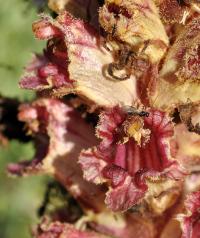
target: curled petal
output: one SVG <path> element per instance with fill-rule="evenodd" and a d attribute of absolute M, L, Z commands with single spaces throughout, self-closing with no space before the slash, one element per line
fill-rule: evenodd
<path fill-rule="evenodd" d="M 25 73 L 20 82 L 20 87 L 23 88 L 41 91 L 42 90 L 56 90 L 61 87 L 66 87 L 70 91 L 73 87 L 73 81 L 69 79 L 69 75 L 67 71 L 67 53 L 63 49 L 59 49 L 57 45 L 53 45 L 49 43 L 46 50 L 44 51 L 44 55 L 34 55 L 32 60 L 26 68 Z"/>
<path fill-rule="evenodd" d="M 110 165 L 103 160 L 104 158 L 99 157 L 97 150 L 96 152 L 89 150 L 82 152 L 79 161 L 81 164 L 84 174 L 84 178 L 89 181 L 96 183 L 96 184 L 103 183 L 107 181 L 111 181 L 111 186 L 108 188 L 110 189 L 107 193 L 105 202 L 111 209 L 115 211 L 122 210 L 127 210 L 131 207 L 138 202 L 139 199 L 143 197 L 147 186 L 142 187 L 138 187 L 133 180 L 133 178 L 122 168 L 116 165 Z"/>
<path fill-rule="evenodd" d="M 52 77 L 57 79 L 56 81 L 59 86 L 53 90 L 54 95 L 59 95 L 57 96 L 65 95 L 71 92 L 74 92 L 85 99 L 98 105 L 103 106 L 107 106 L 119 104 L 131 105 L 133 101 L 137 98 L 136 85 L 136 81 L 134 77 L 122 82 L 113 81 L 107 72 L 107 66 L 113 61 L 113 57 L 112 53 L 103 47 L 100 36 L 95 29 L 82 21 L 75 19 L 68 13 L 64 12 L 58 16 L 56 20 L 46 17 L 44 17 L 33 25 L 33 29 L 36 37 L 40 39 L 52 39 L 49 44 L 52 49 L 50 52 L 52 52 L 48 66 L 56 67 L 58 74 Z M 42 74 L 46 78 L 52 78 L 49 67 L 46 69 L 42 69 Z M 62 81 L 63 77 L 66 84 L 60 85 Z M 69 78 L 73 84 L 69 84 Z M 47 55 L 49 51 L 47 47 Z M 23 83 L 20 84 L 23 88 Z M 50 31 L 48 27 L 52 28 Z"/>
<path fill-rule="evenodd" d="M 152 110 L 148 111 L 149 116 L 144 118 L 144 129 L 149 129 L 150 133 L 148 141 L 142 135 L 142 142 L 140 146 L 134 138 L 130 137 L 125 143 L 121 144 L 119 138 L 124 136 L 124 130 L 123 125 L 125 121 L 131 119 L 122 108 L 115 107 L 115 108 L 108 110 L 101 115 L 99 123 L 97 127 L 97 134 L 102 140 L 100 144 L 95 148 L 83 151 L 79 159 L 83 170 L 85 179 L 97 183 L 109 182 L 109 190 L 106 199 L 106 203 L 114 210 L 126 210 L 140 201 L 144 196 L 147 191 L 148 186 L 148 182 L 160 181 L 161 177 L 164 181 L 168 179 L 174 180 L 182 178 L 183 172 L 175 160 L 171 157 L 169 140 L 173 135 L 173 126 L 171 122 L 163 112 Z M 130 116 L 133 118 L 137 118 L 139 116 Z"/>
<path fill-rule="evenodd" d="M 63 237 L 70 238 L 108 238 L 110 237 L 106 236 L 100 234 L 92 231 L 83 231 L 79 230 L 72 225 L 67 223 L 54 222 L 49 224 L 47 224 L 44 222 L 38 227 L 38 231 L 36 233 L 35 237 L 38 238 L 59 238 Z"/>
<path fill-rule="evenodd" d="M 36 37 L 40 39 L 50 39 L 54 37 L 58 37 L 62 35 L 61 31 L 55 26 L 50 22 L 50 18 L 48 17 L 44 17 L 43 19 L 37 22 L 37 24 L 34 23 L 32 26 L 32 31 L 36 33 Z"/>
<path fill-rule="evenodd" d="M 103 195 L 98 187 L 89 184 L 83 180 L 81 170 L 77 162 L 78 155 L 83 148 L 87 148 L 97 143 L 94 135 L 94 131 L 92 127 L 86 123 L 76 111 L 59 100 L 53 99 L 40 99 L 30 104 L 25 104 L 20 107 L 19 118 L 21 121 L 26 122 L 29 132 L 35 137 L 36 151 L 34 159 L 28 162 L 21 162 L 18 164 L 13 164 L 8 167 L 9 171 L 17 175 L 24 175 L 33 173 L 52 174 L 59 182 L 63 184 L 72 195 L 83 204 L 86 206 L 93 207 L 94 210 L 99 210 L 102 204 L 100 201 Z"/>
<path fill-rule="evenodd" d="M 185 206 L 187 210 L 188 215 L 179 215 L 179 220 L 181 221 L 182 229 L 182 234 L 181 238 L 195 238 L 199 237 L 200 233 L 200 211 L 199 213 L 200 205 L 200 192 L 198 191 L 199 192 L 194 192 L 188 195 L 188 196 L 185 202 Z"/>
<path fill-rule="evenodd" d="M 42 56 L 38 55 L 35 55 L 32 60 L 26 68 L 26 70 L 25 68 L 27 74 L 23 76 L 19 84 L 20 84 L 20 87 L 28 89 L 37 89 L 35 90 L 46 88 L 44 87 L 48 86 L 48 81 L 47 83 L 46 79 L 38 77 L 37 75 L 37 71 L 46 64 L 46 58 Z M 31 76 L 30 73 L 33 71 L 34 72 Z"/>
<path fill-rule="evenodd" d="M 117 172 L 118 172 L 118 168 L 116 167 L 117 168 L 112 175 L 113 176 L 107 176 L 107 177 L 104 175 L 106 178 L 112 181 L 112 188 L 107 192 L 105 202 L 109 208 L 110 207 L 112 210 L 117 211 L 122 210 L 126 211 L 127 210 L 140 201 L 144 197 L 147 187 L 144 185 L 140 187 L 139 188 L 135 182 L 134 182 L 132 177 L 127 174 L 126 173 L 124 177 L 117 186 L 113 186 L 114 182 L 113 181 L 117 180 L 119 175 Z M 120 178 L 121 180 L 121 175 Z"/>
<path fill-rule="evenodd" d="M 169 50 L 162 68 L 160 72 L 160 80 L 157 81 L 156 89 L 152 97 L 151 104 L 156 107 L 165 109 L 171 108 L 177 104 L 182 103 L 187 103 L 188 98 L 193 102 L 199 101 L 199 92 L 200 88 L 199 65 L 199 56 L 198 49 L 200 42 L 199 34 L 200 30 L 200 18 L 196 17 L 189 22 L 181 31 L 176 39 L 174 43 Z"/>

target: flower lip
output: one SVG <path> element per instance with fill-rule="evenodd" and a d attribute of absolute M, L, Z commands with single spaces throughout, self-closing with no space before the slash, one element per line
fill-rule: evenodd
<path fill-rule="evenodd" d="M 97 147 L 82 152 L 80 156 L 79 161 L 83 170 L 85 179 L 95 183 L 103 183 L 107 182 L 109 190 L 107 193 L 106 202 L 112 210 L 125 210 L 137 203 L 143 198 L 148 188 L 147 181 L 156 182 L 156 181 L 177 180 L 181 179 L 184 175 L 184 171 L 170 155 L 170 149 L 169 140 L 173 135 L 173 126 L 171 122 L 164 113 L 156 110 L 148 110 L 149 115 L 142 117 L 137 115 L 131 116 L 122 108 L 116 107 L 103 113 L 100 117 L 100 121 L 97 127 L 97 134 L 102 140 Z"/>

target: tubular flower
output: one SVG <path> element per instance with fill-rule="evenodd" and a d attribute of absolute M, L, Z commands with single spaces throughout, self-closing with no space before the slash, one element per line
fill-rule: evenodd
<path fill-rule="evenodd" d="M 43 14 L 33 25 L 33 31 L 36 38 L 47 41 L 47 45 L 42 54 L 36 54 L 26 68 L 20 83 L 21 88 L 37 90 L 39 96 L 45 95 L 46 98 L 40 98 L 31 103 L 20 105 L 18 119 L 26 124 L 26 130 L 34 139 L 36 152 L 33 160 L 8 165 L 9 172 L 16 175 L 24 175 L 36 173 L 49 174 L 55 177 L 73 197 L 82 210 L 77 220 L 59 219 L 59 215 L 50 216 L 50 223 L 42 222 L 36 233 L 36 238 L 80 237 L 159 238 L 195 238 L 199 237 L 200 165 L 199 147 L 200 143 L 200 58 L 199 54 L 200 50 L 200 5 L 197 1 L 179 0 L 91 0 L 49 0 L 48 5 L 56 14 L 55 18 Z M 67 96 L 62 99 L 50 98 Z"/>
<path fill-rule="evenodd" d="M 33 24 L 33 29 L 36 37 L 40 39 L 50 39 L 49 43 L 51 48 L 47 48 L 47 52 L 53 52 L 53 53 L 50 63 L 44 66 L 39 68 L 32 67 L 34 73 L 37 77 L 32 78 L 25 76 L 20 83 L 21 87 L 26 88 L 32 88 L 28 85 L 32 85 L 34 81 L 42 81 L 41 76 L 47 81 L 56 80 L 55 77 L 62 77 L 65 83 L 57 88 L 53 88 L 53 94 L 60 96 L 71 93 L 75 93 L 100 106 L 107 106 L 119 104 L 131 105 L 132 101 L 136 99 L 136 81 L 132 77 L 126 81 L 117 84 L 111 80 L 109 80 L 109 76 L 106 73 L 106 66 L 113 61 L 113 57 L 111 53 L 102 46 L 100 36 L 94 28 L 80 20 L 73 18 L 69 13 L 64 12 L 55 20 L 48 17 L 44 17 L 39 21 Z M 48 66 L 49 64 L 57 67 L 57 72 L 53 75 Z M 60 65 L 64 65 L 64 76 L 60 70 Z M 43 84 L 37 86 L 35 89 L 45 89 Z M 55 57 L 58 57 L 60 61 L 54 62 Z M 45 74 L 41 75 L 40 71 L 45 71 Z M 42 70 L 45 66 L 46 70 Z M 71 83 L 69 86 L 69 78 Z"/>
<path fill-rule="evenodd" d="M 83 148 L 87 148 L 96 143 L 96 140 L 92 128 L 82 119 L 78 113 L 61 101 L 54 99 L 39 99 L 30 105 L 28 104 L 21 105 L 19 115 L 20 121 L 26 122 L 28 128 L 28 132 L 32 134 L 35 138 L 36 152 L 35 156 L 32 161 L 24 161 L 17 164 L 10 164 L 8 167 L 9 172 L 15 175 L 38 174 L 36 173 L 44 174 L 48 174 L 52 175 L 66 187 L 76 199 L 80 199 L 85 206 L 89 206 L 88 199 L 93 200 L 98 195 L 99 199 L 97 203 L 96 202 L 92 203 L 94 210 L 102 206 L 101 201 L 102 194 L 98 187 L 92 186 L 82 179 L 82 174 L 80 168 L 77 163 L 77 161 L 79 154 Z"/>
<path fill-rule="evenodd" d="M 79 161 L 84 172 L 84 178 L 97 184 L 109 181 L 109 190 L 106 198 L 106 202 L 111 209 L 115 210 L 126 210 L 140 201 L 145 196 L 145 192 L 157 196 L 153 191 L 154 181 L 156 186 L 164 188 L 167 180 L 181 179 L 183 173 L 178 165 L 177 161 L 173 160 L 170 154 L 169 138 L 173 135 L 173 126 L 169 118 L 162 112 L 155 110 L 149 110 L 149 116 L 143 119 L 139 116 L 130 116 L 124 111 L 118 107 L 116 107 L 101 114 L 99 123 L 96 130 L 97 136 L 102 139 L 101 143 L 97 147 L 82 152 Z M 157 193 L 164 192 L 162 190 Z"/>

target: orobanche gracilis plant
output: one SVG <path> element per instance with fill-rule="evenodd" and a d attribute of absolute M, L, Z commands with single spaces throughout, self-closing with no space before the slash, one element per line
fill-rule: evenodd
<path fill-rule="evenodd" d="M 178 0 L 49 0 L 48 4 L 54 17 L 42 14 L 39 20 L 33 23 L 33 31 L 36 38 L 47 42 L 43 53 L 34 55 L 20 82 L 20 87 L 37 91 L 37 99 L 31 103 L 19 105 L 18 119 L 26 124 L 26 130 L 34 139 L 36 151 L 33 160 L 8 165 L 8 170 L 13 175 L 48 174 L 54 177 L 66 190 L 71 200 L 65 209 L 57 209 L 45 215 L 34 234 L 35 238 L 98 238 L 105 237 L 128 238 L 200 238 L 200 67 L 200 1 Z"/>

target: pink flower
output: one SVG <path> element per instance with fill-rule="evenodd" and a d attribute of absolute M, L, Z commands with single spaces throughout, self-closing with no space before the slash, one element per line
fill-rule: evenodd
<path fill-rule="evenodd" d="M 62 101 L 55 99 L 40 99 L 30 104 L 21 105 L 19 115 L 19 119 L 27 123 L 28 131 L 30 133 L 34 136 L 35 140 L 36 152 L 32 161 L 24 161 L 17 164 L 11 164 L 7 167 L 9 172 L 15 175 L 38 174 L 48 174 L 53 176 L 78 200 L 86 207 L 91 206 L 95 210 L 100 210 L 102 206 L 102 194 L 101 189 L 86 182 L 82 177 L 81 169 L 77 163 L 78 156 L 83 148 L 87 148 L 97 143 L 94 133 L 93 128 L 85 122 L 77 112 L 72 108 L 68 106 Z M 91 203 L 87 203 L 89 199 Z M 96 199 L 97 196 L 100 199 Z"/>
<path fill-rule="evenodd" d="M 131 116 L 121 109 L 117 107 L 116 107 L 101 114 L 99 123 L 96 130 L 97 136 L 102 139 L 101 143 L 97 147 L 82 152 L 79 161 L 84 172 L 84 178 L 97 184 L 101 183 L 108 182 L 109 190 L 106 197 L 106 204 L 115 211 L 120 210 L 127 210 L 139 202 L 145 196 L 152 193 L 146 190 L 151 190 L 151 186 L 157 186 L 156 183 L 163 183 L 167 180 L 175 180 L 179 179 L 184 175 L 176 160 L 171 157 L 170 150 L 169 140 L 173 135 L 173 125 L 169 118 L 162 112 L 155 110 L 148 110 L 149 116 L 142 118 L 138 116 Z"/>
<path fill-rule="evenodd" d="M 185 206 L 187 210 L 187 214 L 185 215 L 179 215 L 179 219 L 181 220 L 183 234 L 182 234 L 181 238 L 198 238 L 200 234 L 200 192 L 198 191 L 199 192 L 195 192 L 188 195 L 186 200 L 185 201 Z"/>
<path fill-rule="evenodd" d="M 20 82 L 20 87 L 41 91 L 47 96 L 71 96 L 63 101 L 57 99 L 41 98 L 32 103 L 20 107 L 19 119 L 27 123 L 28 131 L 35 137 L 36 151 L 35 158 L 29 162 L 23 162 L 9 166 L 9 171 L 15 174 L 22 175 L 30 173 L 45 173 L 53 175 L 72 195 L 79 202 L 84 214 L 75 226 L 63 223 L 52 223 L 41 227 L 38 238 L 68 236 L 73 237 L 99 237 L 103 234 L 118 237 L 132 238 L 134 233 L 137 238 L 173 237 L 178 238 L 182 236 L 179 221 L 173 219 L 179 214 L 184 214 L 184 198 L 189 194 L 185 204 L 188 213 L 181 218 L 184 238 L 196 238 L 198 234 L 199 206 L 199 121 L 200 116 L 199 79 L 199 33 L 200 29 L 199 4 L 186 1 L 182 4 L 178 1 L 158 0 L 126 1 L 105 0 L 100 9 L 97 1 L 67 0 L 49 0 L 49 6 L 59 15 L 54 19 L 43 14 L 40 20 L 33 24 L 33 30 L 36 38 L 47 41 L 47 46 L 42 55 L 35 55 Z M 99 117 L 99 122 L 95 119 L 92 126 L 85 122 L 85 117 L 92 112 Z M 79 114 L 76 110 L 80 105 L 86 108 L 83 114 Z M 81 230 L 74 228 L 83 223 L 87 228 Z M 97 9 L 99 13 L 99 23 L 97 19 Z"/>
<path fill-rule="evenodd" d="M 41 64 L 41 60 L 36 62 L 38 62 L 36 67 L 31 65 L 31 70 L 34 76 L 24 76 L 19 85 L 24 88 L 40 90 L 49 89 L 53 90 L 53 94 L 59 96 L 71 93 L 76 93 L 82 97 L 100 106 L 113 106 L 120 103 L 122 104 L 131 105 L 132 101 L 136 99 L 136 81 L 132 78 L 126 81 L 117 84 L 112 81 L 106 73 L 106 66 L 114 60 L 111 52 L 110 52 L 103 47 L 100 36 L 94 28 L 80 20 L 74 19 L 69 13 L 64 12 L 55 20 L 45 16 L 39 21 L 33 24 L 33 29 L 36 37 L 40 39 L 50 39 L 45 55 L 46 63 Z M 35 89 L 32 85 L 36 85 Z"/>

